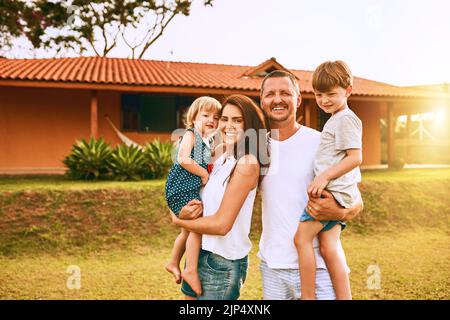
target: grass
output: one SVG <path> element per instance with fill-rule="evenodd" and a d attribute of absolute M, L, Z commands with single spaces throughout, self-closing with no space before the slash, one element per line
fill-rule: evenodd
<path fill-rule="evenodd" d="M 71 180 L 65 176 L 61 175 L 62 176 L 44 176 L 0 176 L 0 192 L 13 192 L 31 190 L 84 190 L 115 189 L 121 189 L 134 190 L 145 189 L 150 187 L 161 186 L 165 183 L 161 180 L 147 180 L 135 182 L 102 181 L 77 181 Z"/>
<path fill-rule="evenodd" d="M 13 192 L 31 190 L 84 190 L 115 189 L 139 190 L 164 185 L 164 180 L 147 180 L 135 182 L 99 181 L 77 181 L 71 180 L 65 176 L 44 175 L 38 176 L 0 176 L 0 192 Z M 381 170 L 367 170 L 362 172 L 363 181 L 420 181 L 450 179 L 450 168 L 444 168 L 440 169 L 404 169 L 399 171 Z"/>
<path fill-rule="evenodd" d="M 450 168 L 435 168 L 431 169 L 403 169 L 398 171 L 392 170 L 366 170 L 362 172 L 362 181 L 384 181 L 388 182 L 399 181 L 403 181 L 407 182 L 414 181 L 446 180 L 450 179 Z"/>
<path fill-rule="evenodd" d="M 72 253 L 27 255 L 13 258 L 4 257 L 0 259 L 0 267 L 3 271 L 0 275 L 0 299 L 182 299 L 183 297 L 171 276 L 164 269 L 164 263 L 169 259 L 170 249 L 168 245 L 158 246 L 149 243 L 147 246 L 138 246 L 130 250 L 114 250 L 81 254 L 76 252 Z M 394 235 L 379 235 L 368 238 L 360 235 L 348 234 L 343 237 L 343 244 L 351 270 L 351 283 L 354 299 L 450 299 L 450 280 L 447 273 L 450 268 L 449 235 L 435 230 L 405 231 Z M 250 256 L 250 265 L 246 282 L 242 290 L 241 299 L 262 299 L 261 280 L 258 268 L 259 263 L 256 254 L 258 244 L 254 240 L 254 246 Z M 68 289 L 66 284 L 70 275 L 66 269 L 72 265 L 79 266 L 81 273 L 81 288 L 77 290 Z M 368 289 L 367 282 L 370 275 L 367 271 L 370 265 L 377 265 L 381 272 L 381 288 L 377 290 Z M 416 243 L 412 252 L 411 248 L 412 243 Z"/>
<path fill-rule="evenodd" d="M 0 183 L 0 299 L 182 299 L 179 288 L 163 267 L 169 257 L 171 246 L 178 230 L 170 224 L 162 192 L 163 181 L 150 181 L 129 183 L 105 182 L 73 182 L 61 177 L 43 177 L 23 178 L 1 177 Z M 341 237 L 351 271 L 351 282 L 354 299 L 450 299 L 450 199 L 449 195 L 450 169 L 419 170 L 415 169 L 396 172 L 364 172 L 361 188 L 365 204 L 365 212 L 351 222 Z M 262 299 L 261 281 L 256 254 L 261 227 L 260 204 L 255 207 L 251 237 L 253 243 L 247 280 L 242 292 L 241 299 Z M 69 290 L 66 285 L 69 275 L 66 270 L 71 264 L 81 268 L 81 290 Z M 371 275 L 367 269 L 374 264 L 381 270 L 381 288 L 377 290 L 368 289 L 367 282 Z"/>
<path fill-rule="evenodd" d="M 449 233 L 434 229 L 418 228 L 411 230 L 404 230 L 394 233 L 385 233 L 374 235 L 368 238 L 362 235 L 343 235 L 343 245 L 351 272 L 351 285 L 353 293 L 355 299 L 442 299 L 446 300 L 450 299 L 450 279 L 449 275 L 450 265 Z M 377 266 L 381 272 L 381 289 L 368 289 L 368 281 L 374 272 L 370 271 L 369 266 Z"/>

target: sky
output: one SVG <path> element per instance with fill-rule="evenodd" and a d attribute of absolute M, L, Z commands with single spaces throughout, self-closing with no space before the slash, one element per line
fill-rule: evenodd
<path fill-rule="evenodd" d="M 204 7 L 201 0 L 196 0 L 193 5 L 189 17 L 177 16 L 170 24 L 161 38 L 149 50 L 143 58 L 152 59 L 255 66 L 272 57 L 289 69 L 313 70 L 323 61 L 340 59 L 347 62 L 355 76 L 402 86 L 450 82 L 450 0 L 342 0 L 338 1 L 328 0 L 214 0 L 214 7 Z M 111 57 L 129 57 L 129 49 L 123 44 L 111 52 Z M 20 57 L 20 52 L 16 51 L 16 57 Z"/>

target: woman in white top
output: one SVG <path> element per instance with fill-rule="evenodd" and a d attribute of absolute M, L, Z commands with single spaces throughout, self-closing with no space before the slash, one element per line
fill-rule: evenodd
<path fill-rule="evenodd" d="M 193 200 L 180 211 L 179 217 L 172 215 L 173 222 L 177 225 L 193 232 L 203 234 L 202 243 L 198 266 L 198 271 L 202 287 L 202 294 L 198 297 L 187 283 L 183 282 L 181 291 L 186 295 L 186 299 L 219 300 L 239 299 L 240 289 L 246 278 L 248 263 L 248 257 L 251 247 L 251 242 L 249 237 L 253 207 L 257 187 L 263 176 L 259 173 L 270 164 L 268 160 L 266 132 L 268 124 L 262 110 L 248 97 L 241 95 L 232 95 L 224 101 L 219 121 L 219 128 L 223 143 L 216 148 L 214 165 L 208 181 L 201 196 L 203 201 Z M 203 212 L 203 217 L 196 218 Z"/>

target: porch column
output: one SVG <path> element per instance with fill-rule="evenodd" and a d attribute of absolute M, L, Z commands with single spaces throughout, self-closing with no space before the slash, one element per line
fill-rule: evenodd
<path fill-rule="evenodd" d="M 305 103 L 305 108 L 304 112 L 305 118 L 304 122 L 305 126 L 310 127 L 311 127 L 311 105 L 312 104 L 308 103 L 306 105 Z"/>
<path fill-rule="evenodd" d="M 98 137 L 98 91 L 96 90 L 92 90 L 91 92 L 90 107 L 90 129 L 91 137 L 94 137 L 96 140 Z"/>
<path fill-rule="evenodd" d="M 392 102 L 387 103 L 387 157 L 388 167 L 391 168 L 394 160 L 394 153 L 395 155 L 394 146 L 394 132 L 395 128 L 394 117 L 394 106 Z"/>
<path fill-rule="evenodd" d="M 406 149 L 406 154 L 405 161 L 407 162 L 411 161 L 410 155 L 411 141 L 412 123 L 411 114 L 408 113 L 407 116 L 407 122 L 406 126 L 407 136 L 406 144 L 407 142 Z"/>

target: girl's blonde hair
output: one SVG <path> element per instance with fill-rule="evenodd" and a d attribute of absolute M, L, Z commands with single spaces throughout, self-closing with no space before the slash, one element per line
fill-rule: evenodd
<path fill-rule="evenodd" d="M 187 129 L 190 129 L 194 127 L 194 122 L 199 112 L 203 110 L 209 112 L 215 112 L 219 113 L 222 107 L 219 101 L 214 98 L 207 96 L 203 96 L 196 99 L 191 105 L 188 110 L 186 117 L 186 122 L 185 124 Z"/>

